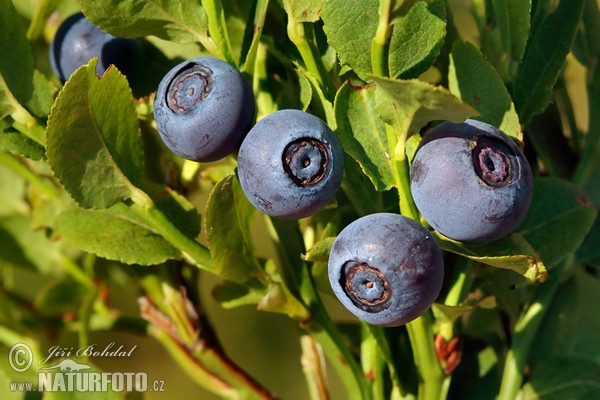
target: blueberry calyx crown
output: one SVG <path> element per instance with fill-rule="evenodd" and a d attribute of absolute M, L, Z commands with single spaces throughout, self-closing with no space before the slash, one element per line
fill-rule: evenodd
<path fill-rule="evenodd" d="M 314 185 L 320 182 L 326 175 L 329 158 L 326 145 L 321 141 L 315 138 L 305 137 L 293 141 L 287 145 L 283 152 L 282 158 L 284 170 L 296 185 L 302 187 Z"/>
<path fill-rule="evenodd" d="M 513 171 L 514 169 L 513 163 L 515 158 L 509 147 L 505 145 L 502 141 L 494 138 L 478 136 L 473 144 L 472 155 L 473 166 L 476 174 L 486 185 L 496 188 L 506 186 L 514 181 Z"/>
<path fill-rule="evenodd" d="M 340 283 L 344 291 L 348 297 L 357 307 L 366 312 L 375 313 L 384 310 L 391 294 L 390 286 L 388 281 L 382 273 L 377 269 L 364 262 L 359 263 L 347 262 L 343 268 L 340 278 Z"/>
<path fill-rule="evenodd" d="M 170 109 L 177 113 L 185 113 L 190 111 L 196 107 L 204 101 L 212 89 L 213 85 L 213 71 L 205 66 L 195 63 L 191 63 L 184 66 L 175 76 L 169 84 L 167 92 L 167 103 Z"/>

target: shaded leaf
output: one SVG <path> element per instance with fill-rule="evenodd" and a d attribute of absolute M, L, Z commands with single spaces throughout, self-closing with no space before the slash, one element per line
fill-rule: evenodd
<path fill-rule="evenodd" d="M 584 192 L 569 182 L 554 178 L 540 178 L 535 181 L 535 188 L 531 206 L 526 218 L 515 234 L 520 236 L 534 248 L 548 268 L 552 268 L 569 255 L 574 253 L 579 247 L 594 223 L 598 211 L 586 202 Z"/>
<path fill-rule="evenodd" d="M 49 316 L 55 316 L 69 312 L 77 312 L 86 295 L 90 290 L 80 283 L 69 279 L 64 279 L 51 282 L 43 287 L 34 300 L 34 305 L 41 314 Z"/>
<path fill-rule="evenodd" d="M 143 172 L 143 146 L 132 95 L 126 79 L 116 68 L 109 68 L 101 79 L 96 76 L 96 57 L 87 65 L 76 70 L 60 92 L 52 109 L 47 125 L 47 151 L 48 161 L 55 175 L 74 199 L 84 208 L 107 208 L 122 200 L 129 198 L 136 189 L 133 185 L 141 179 Z"/>
<path fill-rule="evenodd" d="M 568 182 L 555 178 L 540 178 L 535 181 L 532 203 L 524 221 L 512 234 L 488 244 L 463 244 L 446 238 L 435 232 L 442 248 L 494 267 L 511 269 L 532 280 L 545 280 L 546 270 L 553 267 L 578 249 L 591 227 L 597 215 L 597 210 L 581 200 L 586 199 L 580 189 Z"/>
<path fill-rule="evenodd" d="M 18 213 L 25 214 L 29 209 L 29 208 L 25 200 L 26 186 L 25 180 L 18 174 L 0 162 L 0 217 L 7 216 Z"/>
<path fill-rule="evenodd" d="M 522 391 L 521 399 L 526 400 L 561 400 L 565 399 L 576 400 L 584 400 L 600 398 L 600 382 L 597 377 L 600 376 L 600 365 L 585 360 L 569 358 L 555 358 L 549 357 L 539 362 L 533 369 L 530 376 Z"/>
<path fill-rule="evenodd" d="M 0 35 L 0 119 L 11 114 L 14 110 L 13 102 L 24 104 L 30 99 L 33 89 L 33 58 L 30 47 L 22 21 L 15 9 L 11 0 L 0 0 Z"/>
<path fill-rule="evenodd" d="M 600 269 L 600 246 L 598 245 L 600 242 L 600 216 L 597 216 L 593 226 L 590 230 L 584 241 L 577 251 L 576 255 L 579 260 Z"/>
<path fill-rule="evenodd" d="M 251 234 L 251 226 L 255 212 L 254 208 L 246 198 L 234 174 L 230 174 L 217 183 L 211 193 L 206 206 L 205 229 L 216 274 L 226 279 L 239 283 L 243 283 L 254 277 L 260 268 L 256 256 Z"/>
<path fill-rule="evenodd" d="M 497 25 L 500 32 L 502 47 L 509 59 L 514 62 L 520 61 L 523 55 L 527 41 L 530 25 L 530 16 L 531 0 L 492 0 Z"/>
<path fill-rule="evenodd" d="M 536 337 L 535 343 L 531 350 L 530 357 L 533 363 L 537 365 L 548 357 L 566 358 L 590 361 L 600 366 L 600 349 L 597 345 L 597 333 L 600 329 L 600 319 L 597 317 L 600 311 L 600 281 L 585 272 L 580 270 L 570 279 L 561 285 L 548 307 L 553 311 L 547 313 L 539 329 L 540 335 Z"/>
<path fill-rule="evenodd" d="M 32 218 L 28 215 L 13 215 L 0 219 L 0 264 L 6 262 L 18 267 L 33 268 L 43 274 L 59 273 L 61 270 L 58 266 L 60 257 L 62 244 L 49 240 L 43 231 L 32 229 Z"/>
<path fill-rule="evenodd" d="M 520 120 L 524 123 L 528 123 L 532 116 L 542 112 L 552 99 L 552 90 L 557 80 L 573 41 L 583 10 L 584 0 L 561 0 L 557 7 L 543 15 L 537 13 L 532 24 L 532 32 L 527 44 L 514 87 L 513 98 Z"/>

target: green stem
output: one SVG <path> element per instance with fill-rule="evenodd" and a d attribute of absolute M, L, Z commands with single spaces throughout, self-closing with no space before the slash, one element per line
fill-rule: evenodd
<path fill-rule="evenodd" d="M 22 335 L 16 332 L 5 326 L 0 325 L 0 343 L 3 343 L 6 347 L 11 348 L 18 343 L 22 343 L 26 345 L 31 349 L 33 360 L 43 360 L 44 358 L 41 353 L 38 346 L 37 342 L 30 337 Z"/>
<path fill-rule="evenodd" d="M 326 377 L 326 373 L 324 359 L 322 349 L 319 344 L 314 341 L 314 338 L 309 335 L 301 335 L 301 342 L 302 354 L 301 359 L 302 367 L 306 378 L 309 394 L 311 400 L 324 400 L 329 399 L 329 392 Z"/>
<path fill-rule="evenodd" d="M 5 93 L 14 108 L 13 113 L 10 114 L 14 121 L 13 126 L 20 132 L 35 142 L 45 148 L 45 127 L 40 125 L 37 119 L 28 112 L 14 97 L 11 93 Z"/>
<path fill-rule="evenodd" d="M 408 394 L 400 381 L 399 372 L 393 357 L 388 339 L 383 328 L 371 325 L 367 325 L 368 330 L 375 342 L 378 348 L 378 357 L 382 356 L 388 368 L 393 387 L 392 391 L 399 393 L 403 398 Z M 376 381 L 374 385 L 378 385 Z M 381 387 L 378 391 L 382 390 Z"/>
<path fill-rule="evenodd" d="M 208 30 L 211 37 L 214 41 L 221 57 L 232 65 L 237 66 L 237 64 L 231 47 L 231 43 L 228 36 L 226 20 L 221 0 L 202 0 L 202 6 L 207 14 L 208 24 Z"/>
<path fill-rule="evenodd" d="M 288 14 L 289 19 L 287 28 L 288 36 L 297 48 L 308 71 L 317 81 L 322 89 L 325 95 L 330 101 L 334 98 L 336 91 L 335 86 L 327 71 L 322 59 L 319 53 L 314 34 L 314 29 L 312 24 L 299 22 L 296 21 Z"/>
<path fill-rule="evenodd" d="M 95 285 L 91 277 L 86 274 L 71 258 L 65 256 L 61 256 L 60 260 L 63 267 L 68 274 L 77 281 L 89 289 L 93 289 Z"/>
<path fill-rule="evenodd" d="M 361 326 L 362 335 L 361 350 L 361 361 L 364 374 L 372 385 L 373 400 L 383 400 L 387 397 L 385 390 L 383 373 L 385 365 L 385 359 L 380 348 L 380 345 L 375 337 L 371 332 L 369 324 L 363 323 Z"/>
<path fill-rule="evenodd" d="M 132 197 L 133 202 L 132 209 L 160 234 L 172 245 L 181 251 L 184 257 L 189 263 L 209 272 L 213 272 L 210 251 L 200 243 L 181 232 L 162 211 L 158 209 L 156 205 L 153 201 L 146 193 L 141 190 L 137 189 Z"/>
<path fill-rule="evenodd" d="M 461 257 L 456 264 L 456 270 L 452 281 L 444 302 L 445 305 L 451 306 L 455 306 L 459 305 L 461 300 L 469 289 L 474 276 L 469 273 L 469 269 L 476 263 L 474 261 L 465 257 Z"/>
<path fill-rule="evenodd" d="M 5 165 L 13 170 L 23 177 L 28 183 L 34 186 L 43 193 L 49 197 L 55 197 L 58 193 L 58 189 L 55 187 L 50 185 L 46 182 L 37 174 L 30 169 L 16 157 L 0 151 L 0 163 Z"/>
<path fill-rule="evenodd" d="M 419 377 L 418 400 L 440 400 L 444 384 L 445 377 L 438 361 L 434 346 L 431 311 L 429 311 L 418 318 L 410 322 L 406 325 L 408 332 L 410 341 L 414 356 L 414 360 Z"/>
<path fill-rule="evenodd" d="M 391 156 L 393 165 L 393 172 L 399 194 L 399 202 L 401 214 L 414 220 L 419 222 L 419 213 L 411 194 L 410 185 L 410 179 L 408 159 L 406 155 L 405 148 L 406 134 L 403 135 L 399 138 L 394 128 L 390 125 L 386 124 L 386 130 L 389 152 Z"/>
<path fill-rule="evenodd" d="M 299 256 L 305 252 L 300 231 L 297 222 L 274 219 L 269 219 L 271 233 L 280 253 L 280 258 L 283 268 L 290 272 L 295 282 L 302 300 L 311 312 L 311 317 L 300 324 L 321 345 L 326 355 L 334 367 L 346 387 L 349 398 L 367 400 L 372 398 L 360 366 L 346 345 L 343 338 L 335 325 L 327 313 L 318 295 L 307 264 Z"/>
<path fill-rule="evenodd" d="M 372 41 L 371 54 L 372 69 L 374 74 L 383 77 L 389 77 L 388 57 L 389 49 L 389 40 L 391 36 L 393 28 L 390 24 L 391 13 L 394 0 L 380 0 L 379 5 L 379 16 L 377 29 L 374 37 Z"/>
<path fill-rule="evenodd" d="M 573 256 L 562 264 L 554 268 L 550 277 L 544 284 L 539 287 L 531 304 L 526 311 L 520 317 L 515 325 L 510 348 L 507 354 L 503 372 L 500 390 L 497 400 L 512 400 L 516 398 L 523 382 L 523 372 L 529 355 L 530 349 L 536 334 L 549 308 L 551 302 L 557 290 L 560 286 L 571 269 L 574 261 Z"/>
<path fill-rule="evenodd" d="M 252 23 L 252 30 L 253 34 L 250 46 L 247 52 L 243 57 L 245 57 L 242 61 L 242 66 L 241 70 L 251 76 L 254 76 L 254 70 L 257 65 L 257 56 L 260 45 L 260 40 L 262 33 L 269 3 L 269 0 L 257 0 L 255 10 L 254 17 Z"/>
<path fill-rule="evenodd" d="M 28 40 L 32 42 L 38 39 L 42 35 L 47 22 L 50 15 L 56 7 L 56 0 L 42 0 L 36 8 L 35 13 L 30 24 L 28 28 L 27 35 Z"/>
<path fill-rule="evenodd" d="M 227 399 L 240 399 L 236 390 L 222 378 L 217 376 L 199 364 L 195 358 L 183 347 L 166 332 L 153 326 L 149 326 L 149 334 L 160 342 L 170 354 L 179 366 L 198 384 L 209 391 Z"/>

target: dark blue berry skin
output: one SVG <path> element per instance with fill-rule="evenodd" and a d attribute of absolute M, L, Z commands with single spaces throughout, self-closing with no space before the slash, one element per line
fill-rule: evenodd
<path fill-rule="evenodd" d="M 216 161 L 236 151 L 251 127 L 255 117 L 256 107 L 252 89 L 240 72 L 228 63 L 215 57 L 203 56 L 184 61 L 176 66 L 167 73 L 159 84 L 154 105 L 154 115 L 157 128 L 162 139 L 170 150 L 181 157 L 192 161 L 205 162 Z"/>
<path fill-rule="evenodd" d="M 291 109 L 277 111 L 263 118 L 252 128 L 243 142 L 238 155 L 238 175 L 242 188 L 250 202 L 259 210 L 270 216 L 287 219 L 297 219 L 309 216 L 320 210 L 333 199 L 343 177 L 343 150 L 336 136 L 326 124 L 318 118 L 306 112 Z"/>
<path fill-rule="evenodd" d="M 124 74 L 130 78 L 138 71 L 142 63 L 142 52 L 140 43 L 136 39 L 117 38 L 103 31 L 86 19 L 82 13 L 77 13 L 67 18 L 58 29 L 50 46 L 50 63 L 55 74 L 64 84 L 77 68 L 88 63 L 93 57 L 99 57 L 95 73 L 101 77 L 112 63 Z"/>
<path fill-rule="evenodd" d="M 437 231 L 451 239 L 467 243 L 484 243 L 498 239 L 513 231 L 523 220 L 530 206 L 533 187 L 533 179 L 529 164 L 520 148 L 506 134 L 489 124 L 473 120 L 458 124 L 445 122 L 437 126 L 425 135 L 416 152 L 410 169 L 411 191 L 416 205 L 427 222 Z"/>
<path fill-rule="evenodd" d="M 372 325 L 385 326 L 397 326 L 405 324 L 422 315 L 433 303 L 440 293 L 444 274 L 443 256 L 439 246 L 429 231 L 416 222 L 399 214 L 387 213 L 376 213 L 359 218 L 342 230 L 335 240 L 330 253 L 328 265 L 329 280 L 334 293 L 344 306 L 360 319 Z"/>

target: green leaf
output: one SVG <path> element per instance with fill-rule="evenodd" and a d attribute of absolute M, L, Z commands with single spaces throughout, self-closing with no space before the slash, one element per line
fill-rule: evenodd
<path fill-rule="evenodd" d="M 145 184 L 144 188 L 146 192 L 154 201 L 157 208 L 168 217 L 169 220 L 182 232 L 189 237 L 194 238 L 199 235 L 201 228 L 201 218 L 196 208 L 184 196 L 167 186 Z"/>
<path fill-rule="evenodd" d="M 244 283 L 259 273 L 260 266 L 256 257 L 251 232 L 251 227 L 255 211 L 254 207 L 247 200 L 234 174 L 230 174 L 215 185 L 210 195 L 206 208 L 205 229 L 216 274 L 226 279 L 240 283 Z"/>
<path fill-rule="evenodd" d="M 169 244 L 163 237 L 153 230 L 139 217 L 123 203 L 118 203 L 109 209 L 99 210 L 89 210 L 73 206 L 58 216 L 55 225 L 54 236 L 65 240 L 87 252 L 92 253 L 104 258 L 128 264 L 155 265 L 170 259 L 182 259 L 181 252 Z"/>
<path fill-rule="evenodd" d="M 335 241 L 335 237 L 326 237 L 313 245 L 307 252 L 303 257 L 304 260 L 311 262 L 316 262 L 327 263 L 329 258 L 329 254 L 334 241 Z"/>
<path fill-rule="evenodd" d="M 86 295 L 90 290 L 80 283 L 69 279 L 61 279 L 49 283 L 43 287 L 34 300 L 34 305 L 41 314 L 49 316 L 55 316 L 70 312 L 77 312 Z"/>
<path fill-rule="evenodd" d="M 54 83 L 37 70 L 33 70 L 33 93 L 26 105 L 33 115 L 39 118 L 46 119 L 54 102 L 55 95 L 58 90 Z"/>
<path fill-rule="evenodd" d="M 0 0 L 0 42 L 0 118 L 10 115 L 14 110 L 13 102 L 24 104 L 31 98 L 33 87 L 33 58 L 30 46 L 26 36 L 26 32 L 11 0 Z"/>
<path fill-rule="evenodd" d="M 469 304 L 454 306 L 449 306 L 444 304 L 438 303 L 434 303 L 432 307 L 444 316 L 444 318 L 453 323 L 453 322 L 466 313 L 470 312 L 477 308 L 490 309 L 496 308 L 497 303 L 495 297 L 489 296 L 481 299 L 473 303 Z"/>
<path fill-rule="evenodd" d="M 208 26 L 206 14 L 199 0 L 105 0 L 101 1 L 93 0 L 80 0 L 82 10 L 88 19 L 107 32 L 120 37 L 140 37 L 152 35 L 162 39 L 175 41 L 181 43 L 199 42 L 204 44 L 208 39 Z"/>
<path fill-rule="evenodd" d="M 587 203 L 584 192 L 569 182 L 555 178 L 540 178 L 535 181 L 535 188 L 531 206 L 526 218 L 517 230 L 516 234 L 524 239 L 534 248 L 548 268 L 552 268 L 569 255 L 573 254 L 579 247 L 594 223 L 597 213 L 596 209 Z"/>
<path fill-rule="evenodd" d="M 514 87 L 513 100 L 521 121 L 526 125 L 534 115 L 541 113 L 552 99 L 552 90 L 560 73 L 576 33 L 583 10 L 584 0 L 561 0 L 557 7 L 542 16 L 538 15 L 534 16 L 539 23 L 532 23 L 532 32 L 527 44 Z"/>
<path fill-rule="evenodd" d="M 510 136 L 522 142 L 523 138 L 518 117 L 507 89 L 491 64 L 485 60 L 481 52 L 472 43 L 456 41 L 453 45 L 450 58 L 449 77 L 449 88 L 452 93 L 481 113 L 476 119 L 490 124 L 499 128 Z"/>
<path fill-rule="evenodd" d="M 96 209 L 107 208 L 122 200 L 129 198 L 136 190 L 134 186 L 143 176 L 143 146 L 132 95 L 126 79 L 116 68 L 109 68 L 101 79 L 96 76 L 96 57 L 87 65 L 76 70 L 60 92 L 52 109 L 47 126 L 47 153 L 48 161 L 55 175 L 74 199 L 83 207 Z"/>
<path fill-rule="evenodd" d="M 213 292 L 212 293 L 217 302 L 223 307 L 228 309 L 246 305 L 256 305 L 263 299 L 266 294 L 266 287 L 261 290 L 257 290 L 248 286 L 229 281 L 224 281 L 213 288 Z"/>
<path fill-rule="evenodd" d="M 388 65 L 390 77 L 414 78 L 428 69 L 438 55 L 445 36 L 445 19 L 444 2 L 440 0 L 418 1 L 407 11 L 400 8 L 393 13 L 390 23 L 393 27 L 389 48 Z M 357 2 L 352 0 L 331 0 L 323 2 L 321 16 L 325 24 L 324 29 L 329 43 L 337 52 L 342 64 L 350 66 L 362 79 L 371 81 L 369 76 L 372 72 L 371 57 L 371 44 L 376 32 L 378 21 L 378 1 Z"/>
<path fill-rule="evenodd" d="M 376 189 L 382 191 L 390 188 L 395 184 L 392 161 L 389 152 L 389 147 L 384 123 L 378 116 L 375 109 L 375 95 L 376 89 L 374 85 L 360 86 L 353 86 L 350 82 L 346 82 L 339 90 L 335 100 L 334 108 L 337 127 L 336 133 L 341 142 L 345 152 L 354 158 L 360 165 L 363 171 L 373 183 Z"/>
<path fill-rule="evenodd" d="M 4 132 L 0 131 L 0 149 L 1 149 L 16 155 L 20 155 L 30 159 L 38 161 L 46 159 L 45 148 L 33 140 L 18 132 L 8 130 Z"/>
<path fill-rule="evenodd" d="M 25 180 L 18 174 L 0 162 L 0 217 L 9 216 L 16 213 L 23 214 L 28 212 L 29 208 L 25 200 L 26 186 Z"/>
<path fill-rule="evenodd" d="M 512 270 L 524 276 L 531 281 L 543 281 L 547 276 L 547 270 L 540 256 L 533 247 L 520 236 L 515 234 L 508 236 L 487 244 L 465 244 L 448 239 L 437 232 L 433 232 L 443 250 L 449 251 L 463 256 L 478 262 L 495 267 Z"/>
<path fill-rule="evenodd" d="M 315 22 L 319 19 L 322 8 L 327 1 L 321 0 L 282 0 L 283 5 L 289 18 L 294 20 L 296 23 L 305 22 Z"/>
<path fill-rule="evenodd" d="M 378 20 L 378 2 L 374 1 L 336 0 L 323 1 L 321 16 L 324 23 L 323 28 L 329 43 L 336 51 L 342 65 L 348 65 L 363 79 L 368 80 L 367 75 L 372 73 L 371 60 L 371 44 L 376 31 Z"/>
<path fill-rule="evenodd" d="M 392 15 L 393 32 L 390 40 L 389 55 L 389 69 L 391 77 L 410 78 L 416 78 L 430 67 L 438 56 L 446 35 L 445 8 L 443 0 L 432 0 L 428 1 L 417 1 L 405 15 Z"/>
<path fill-rule="evenodd" d="M 477 111 L 454 96 L 444 88 L 417 80 L 395 80 L 383 78 L 373 78 L 377 86 L 375 97 L 376 101 L 376 110 L 380 117 L 388 124 L 393 126 L 398 134 L 411 134 L 416 133 L 428 123 L 437 120 L 447 120 L 460 123 L 469 117 L 478 115 Z"/>

